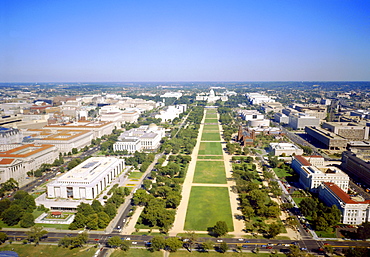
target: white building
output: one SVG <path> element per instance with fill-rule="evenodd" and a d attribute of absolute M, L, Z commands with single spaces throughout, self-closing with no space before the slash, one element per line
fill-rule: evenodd
<path fill-rule="evenodd" d="M 338 168 L 333 166 L 326 166 L 322 165 L 324 162 L 324 158 L 320 156 L 314 156 L 306 157 L 299 155 L 293 157 L 293 160 L 291 165 L 294 170 L 299 174 L 299 181 L 303 187 L 303 188 L 313 192 L 317 192 L 320 186 L 324 182 L 329 182 L 334 183 L 340 187 L 343 190 L 347 192 L 349 184 L 349 178 L 347 174 L 342 171 Z"/>
<path fill-rule="evenodd" d="M 118 137 L 118 141 L 113 145 L 113 151 L 122 151 L 126 150 L 131 153 L 133 153 L 136 151 L 150 150 L 154 150 L 158 148 L 160 144 L 161 139 L 165 136 L 165 132 L 164 128 L 161 128 L 154 124 L 147 126 L 143 126 L 129 130 L 124 132 Z"/>
<path fill-rule="evenodd" d="M 23 134 L 20 130 L 13 128 L 8 128 L 0 127 L 0 144 L 14 144 L 21 143 L 23 139 Z"/>
<path fill-rule="evenodd" d="M 263 95 L 259 93 L 247 93 L 246 96 L 251 104 L 256 105 L 262 104 L 263 103 L 274 102 L 276 101 L 268 96 L 264 95 Z"/>
<path fill-rule="evenodd" d="M 199 101 L 206 101 L 210 103 L 213 103 L 217 101 L 218 100 L 225 101 L 229 100 L 228 99 L 227 95 L 217 96 L 216 97 L 215 93 L 213 89 L 211 89 L 209 94 L 199 94 L 196 96 L 196 100 Z"/>
<path fill-rule="evenodd" d="M 113 122 L 105 121 L 81 121 L 77 122 L 71 123 L 56 125 L 49 125 L 45 126 L 46 129 L 55 130 L 73 130 L 92 131 L 93 133 L 93 139 L 100 138 L 105 135 L 110 135 L 114 129 L 115 125 Z"/>
<path fill-rule="evenodd" d="M 166 110 L 161 110 L 159 114 L 155 115 L 155 118 L 159 118 L 163 121 L 161 122 L 166 122 L 174 119 L 178 117 L 179 117 L 180 114 L 186 111 L 187 105 L 185 104 L 179 104 L 181 105 L 177 105 L 173 106 L 174 105 L 168 106 L 164 109 Z"/>
<path fill-rule="evenodd" d="M 247 121 L 252 120 L 259 120 L 264 119 L 264 115 L 259 112 L 256 110 L 240 110 L 239 112 L 242 119 Z"/>
<path fill-rule="evenodd" d="M 274 120 L 279 123 L 281 123 L 288 124 L 289 122 L 289 117 L 283 113 L 275 113 L 274 116 Z"/>
<path fill-rule="evenodd" d="M 356 199 L 351 197 L 344 191 L 334 183 L 324 182 L 321 186 L 319 192 L 319 197 L 323 202 L 329 206 L 336 205 L 342 214 L 342 218 L 341 222 L 344 224 L 350 224 L 359 225 L 365 222 L 370 222 L 370 200 L 365 201 L 362 199 Z"/>
<path fill-rule="evenodd" d="M 74 147 L 79 150 L 86 146 L 90 145 L 93 138 L 93 131 L 69 130 L 62 130 L 40 129 L 29 129 L 22 131 L 26 137 L 26 141 L 30 141 L 35 143 L 46 144 L 50 144 L 55 145 L 60 153 L 66 153 L 71 152 Z"/>
<path fill-rule="evenodd" d="M 34 171 L 38 169 L 42 164 L 53 163 L 59 154 L 57 149 L 54 145 L 44 144 L 26 144 L 24 145 L 18 146 L 9 150 L 3 151 L 0 152 L 0 183 L 3 183 L 9 179 L 14 178 L 19 184 L 21 186 L 27 183 L 26 177 L 28 172 L 32 170 Z"/>
<path fill-rule="evenodd" d="M 285 156 L 297 155 L 301 155 L 303 154 L 303 150 L 297 146 L 293 144 L 289 143 L 270 143 L 270 149 L 272 152 L 274 156 L 279 156 L 283 154 L 287 155 Z"/>
<path fill-rule="evenodd" d="M 167 92 L 159 97 L 164 98 L 177 98 L 177 99 L 181 97 L 182 95 L 182 93 L 180 92 Z"/>
<path fill-rule="evenodd" d="M 307 126 L 319 126 L 320 122 L 320 119 L 313 116 L 308 115 L 303 113 L 296 113 L 298 114 L 293 114 L 289 115 L 289 126 L 295 130 L 302 129 L 303 129 Z"/>
<path fill-rule="evenodd" d="M 123 171 L 125 167 L 124 159 L 120 159 L 112 157 L 91 157 L 71 170 L 61 176 L 47 185 L 47 198 L 61 198 L 84 199 L 94 199 Z"/>

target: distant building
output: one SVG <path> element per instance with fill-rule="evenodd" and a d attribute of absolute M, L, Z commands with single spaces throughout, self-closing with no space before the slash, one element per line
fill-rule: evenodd
<path fill-rule="evenodd" d="M 321 120 L 323 120 L 326 118 L 327 114 L 327 110 L 326 106 L 314 105 L 316 106 L 310 106 L 295 104 L 294 106 L 296 110 L 307 115 L 315 117 Z"/>
<path fill-rule="evenodd" d="M 289 115 L 289 127 L 293 128 L 295 130 L 303 129 L 307 126 L 319 126 L 320 122 L 320 119 L 313 116 L 306 115 L 306 114 L 299 113 L 297 114 L 293 114 Z"/>
<path fill-rule="evenodd" d="M 303 154 L 303 150 L 297 146 L 293 144 L 289 143 L 270 143 L 270 150 L 274 156 L 279 156 L 283 154 L 287 155 L 285 156 L 297 155 L 301 155 Z"/>
<path fill-rule="evenodd" d="M 21 131 L 17 129 L 13 128 L 8 128 L 0 127 L 0 144 L 14 144 L 21 143 L 23 139 L 23 135 Z"/>
<path fill-rule="evenodd" d="M 329 182 L 334 183 L 340 187 L 343 190 L 347 192 L 349 184 L 349 179 L 348 175 L 336 167 L 330 166 L 324 166 L 324 158 L 320 156 L 314 156 L 306 157 L 298 155 L 293 157 L 293 160 L 291 165 L 294 170 L 299 174 L 299 181 L 303 187 L 305 189 L 313 192 L 317 192 L 322 182 Z"/>
<path fill-rule="evenodd" d="M 318 142 L 320 142 L 326 149 L 333 150 L 343 150 L 346 148 L 348 140 L 331 132 L 321 128 L 313 126 L 306 126 L 305 131 L 310 137 Z"/>
<path fill-rule="evenodd" d="M 178 99 L 178 98 L 182 97 L 182 93 L 180 92 L 167 92 L 159 97 L 164 98 L 174 98 Z"/>
<path fill-rule="evenodd" d="M 334 122 L 325 122 L 322 124 L 322 128 L 334 133 L 346 139 L 351 140 L 365 140 L 369 139 L 369 135 L 370 127 L 366 126 L 362 126 L 358 124 L 354 123 Z"/>
<path fill-rule="evenodd" d="M 259 120 L 264 119 L 264 115 L 259 112 L 256 110 L 240 110 L 239 113 L 243 120 L 249 121 L 250 120 Z"/>
<path fill-rule="evenodd" d="M 228 97 L 226 95 L 220 96 L 216 96 L 214 91 L 215 90 L 211 89 L 209 94 L 207 96 L 206 94 L 204 95 L 199 94 L 196 96 L 196 100 L 199 101 L 206 101 L 210 103 L 213 103 L 217 101 L 217 100 L 226 101 L 228 100 Z"/>
<path fill-rule="evenodd" d="M 341 223 L 346 224 L 350 224 L 359 225 L 365 222 L 370 222 L 370 200 L 365 201 L 362 199 L 357 199 L 351 198 L 348 194 L 335 184 L 329 182 L 325 182 L 321 184 L 319 192 L 319 197 L 325 204 L 329 206 L 336 205 L 341 212 L 342 216 Z"/>
<path fill-rule="evenodd" d="M 290 123 L 289 122 L 289 117 L 286 115 L 282 113 L 275 113 L 274 116 L 274 120 L 279 123 L 286 124 Z"/>
<path fill-rule="evenodd" d="M 255 136 L 261 134 L 266 135 L 272 135 L 277 137 L 282 136 L 284 135 L 283 131 L 280 129 L 276 127 L 248 127 L 244 128 L 240 125 L 237 137 L 237 141 L 243 146 L 249 145 L 253 145 L 254 143 L 254 139 L 257 137 Z"/>
<path fill-rule="evenodd" d="M 263 95 L 259 93 L 247 93 L 246 96 L 251 104 L 254 105 L 261 105 L 259 104 L 266 103 L 274 102 L 276 101 L 268 96 L 264 95 Z"/>
<path fill-rule="evenodd" d="M 181 104 L 179 105 L 173 105 L 165 107 L 165 109 L 160 111 L 160 113 L 156 115 L 155 114 L 155 118 L 159 118 L 161 119 L 163 123 L 174 119 L 179 117 L 180 114 L 186 111 L 187 107 L 187 105 L 185 104 Z"/>
<path fill-rule="evenodd" d="M 355 178 L 357 181 L 361 181 L 361 183 L 366 185 L 370 188 L 370 161 L 365 161 L 358 157 L 355 153 L 348 151 L 344 151 L 342 154 L 342 160 L 341 158 L 342 163 L 341 166 L 350 176 Z"/>
<path fill-rule="evenodd" d="M 165 136 L 164 128 L 161 128 L 154 124 L 147 126 L 143 126 L 129 130 L 124 132 L 118 137 L 118 141 L 113 145 L 113 151 L 123 151 L 125 150 L 131 153 L 133 153 L 136 151 L 150 150 L 154 150 L 158 148 L 160 144 L 161 139 Z"/>

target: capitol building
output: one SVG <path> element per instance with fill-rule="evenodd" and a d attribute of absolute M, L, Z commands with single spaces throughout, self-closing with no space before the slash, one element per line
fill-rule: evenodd
<path fill-rule="evenodd" d="M 226 101 L 228 100 L 228 97 L 225 95 L 220 96 L 216 96 L 214 91 L 215 90 L 211 89 L 209 94 L 206 94 L 202 93 L 197 95 L 196 98 L 197 101 L 207 101 L 209 103 L 213 103 L 217 101 L 217 100 Z"/>

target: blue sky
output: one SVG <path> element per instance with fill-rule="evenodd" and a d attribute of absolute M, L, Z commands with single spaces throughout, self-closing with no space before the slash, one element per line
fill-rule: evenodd
<path fill-rule="evenodd" d="M 0 0 L 0 82 L 98 82 L 159 81 L 265 81 L 370 80 L 370 1 L 366 0 L 227 0 L 202 1 L 182 0 L 165 1 L 123 0 L 119 1 L 105 0 L 24 0 Z"/>

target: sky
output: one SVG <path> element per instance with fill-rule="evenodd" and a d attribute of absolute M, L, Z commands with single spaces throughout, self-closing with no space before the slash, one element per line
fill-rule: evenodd
<path fill-rule="evenodd" d="M 175 0 L 171 1 L 145 0 L 0 0 L 0 82 L 143 82 L 232 81 L 370 81 L 370 0 L 208 0 Z"/>

